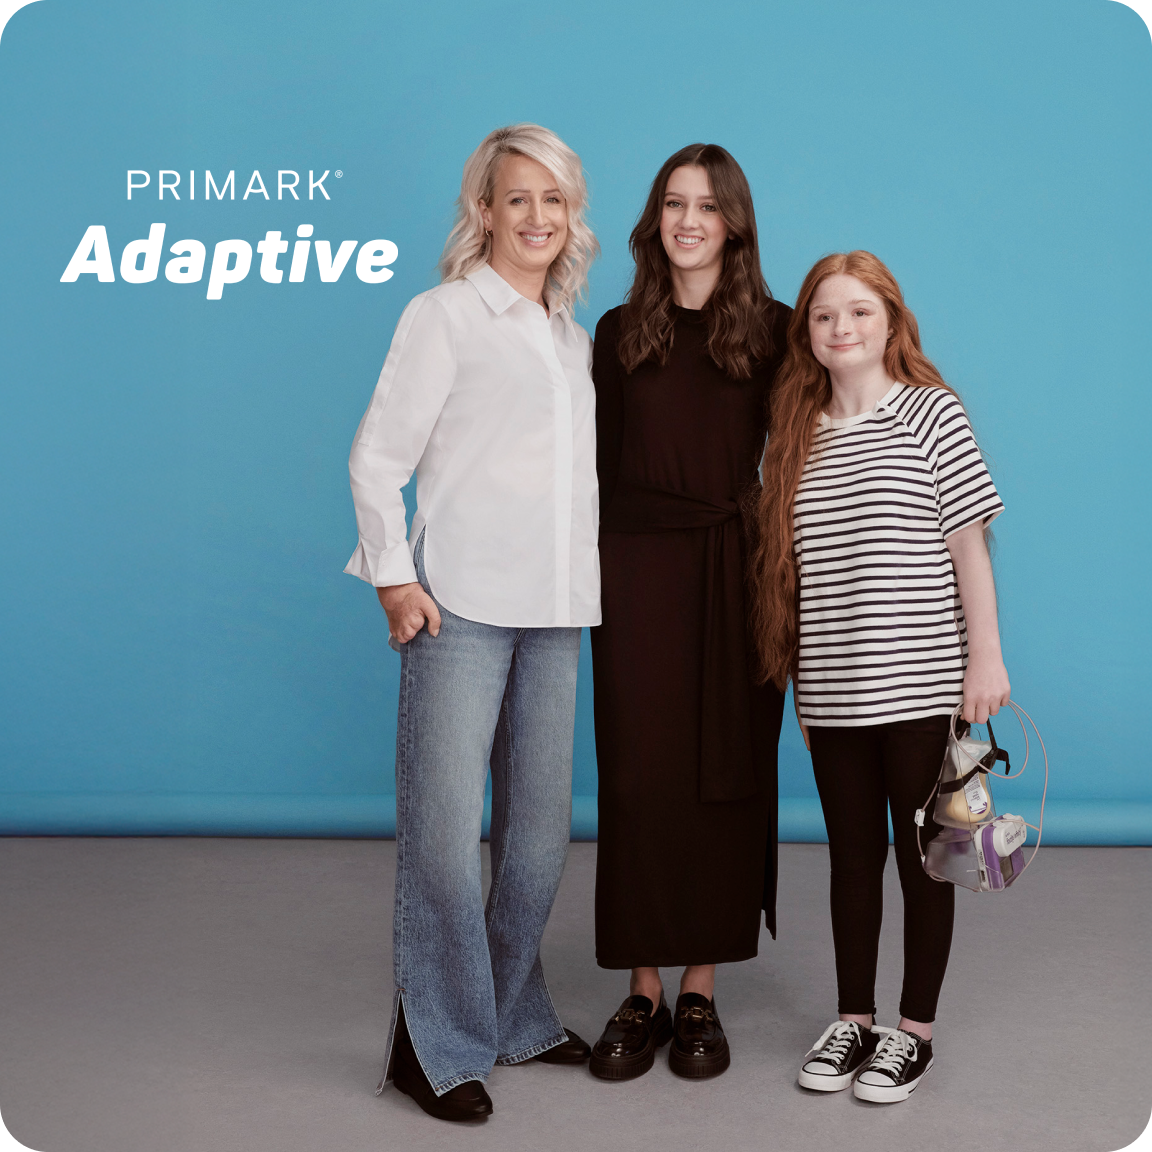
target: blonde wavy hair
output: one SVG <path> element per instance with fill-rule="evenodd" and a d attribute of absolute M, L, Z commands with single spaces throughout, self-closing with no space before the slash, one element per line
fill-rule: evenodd
<path fill-rule="evenodd" d="M 491 241 L 486 234 L 478 201 L 491 204 L 500 163 L 506 155 L 522 155 L 541 164 L 554 176 L 567 204 L 568 234 L 566 244 L 549 268 L 547 281 L 549 305 L 570 307 L 585 294 L 589 266 L 599 253 L 599 244 L 583 217 L 587 206 L 587 190 L 580 157 L 553 132 L 536 124 L 522 123 L 493 130 L 465 162 L 455 223 L 438 264 L 442 282 L 459 280 L 489 261 Z"/>

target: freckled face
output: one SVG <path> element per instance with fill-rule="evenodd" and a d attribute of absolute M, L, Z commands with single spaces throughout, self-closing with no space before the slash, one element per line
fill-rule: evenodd
<path fill-rule="evenodd" d="M 824 279 L 817 288 L 808 315 L 809 332 L 813 353 L 818 361 L 832 372 L 860 372 L 880 367 L 891 331 L 885 305 L 878 295 L 858 278 L 845 274 L 835 274 Z"/>
<path fill-rule="evenodd" d="M 674 170 L 669 177 L 664 196 L 660 227 L 661 239 L 671 264 L 684 272 L 714 271 L 717 276 L 722 268 L 726 243 L 729 237 L 729 229 L 715 202 L 705 168 L 697 166 L 684 166 Z"/>
<path fill-rule="evenodd" d="M 480 202 L 485 229 L 492 233 L 492 264 L 504 263 L 524 272 L 537 273 L 548 268 L 564 248 L 568 236 L 567 204 L 552 172 L 537 162 L 521 155 L 508 155 L 501 162 L 490 205 Z"/>

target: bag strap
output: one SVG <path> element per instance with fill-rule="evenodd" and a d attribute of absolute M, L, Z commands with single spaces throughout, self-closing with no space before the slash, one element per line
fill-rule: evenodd
<path fill-rule="evenodd" d="M 953 793 L 962 789 L 979 773 L 988 773 L 990 765 L 986 766 L 983 761 L 988 760 L 993 754 L 989 753 L 977 765 L 962 776 L 952 781 L 940 783 L 939 788 L 940 793 Z"/>
<path fill-rule="evenodd" d="M 985 723 L 992 748 L 991 760 L 988 756 L 983 757 L 980 762 L 982 766 L 987 760 L 987 765 L 979 770 L 988 771 L 996 761 L 1004 762 L 1005 768 L 1004 776 L 1009 776 L 1011 768 L 1008 752 L 997 745 L 990 717 Z M 965 720 L 959 719 L 959 708 L 953 713 L 952 722 L 953 726 L 952 731 L 957 741 L 965 738 L 971 730 L 971 724 Z M 961 786 L 971 778 L 971 771 L 965 778 Z M 948 791 L 954 791 L 956 788 L 944 788 Z"/>
<path fill-rule="evenodd" d="M 943 778 L 948 759 L 946 754 L 935 784 L 923 806 L 917 811 L 915 819 L 917 827 L 917 847 L 923 863 L 924 857 L 920 831 L 929 807 L 937 794 L 951 794 L 964 788 L 977 773 L 988 773 L 996 762 L 1001 761 L 1005 764 L 1005 778 L 1011 771 L 1008 752 L 997 745 L 990 720 L 986 724 L 992 749 L 977 761 L 968 754 L 967 758 L 975 765 L 956 780 L 945 782 Z M 971 731 L 971 724 L 961 718 L 962 702 L 954 710 L 950 718 L 950 734 L 957 741 L 964 739 Z"/>

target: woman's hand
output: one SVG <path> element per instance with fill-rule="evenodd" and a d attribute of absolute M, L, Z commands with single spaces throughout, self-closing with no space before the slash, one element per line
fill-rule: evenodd
<path fill-rule="evenodd" d="M 435 603 L 418 582 L 377 588 L 378 598 L 388 618 L 390 636 L 399 643 L 406 644 L 427 624 L 430 635 L 435 638 L 440 630 L 441 618 Z"/>
<path fill-rule="evenodd" d="M 1009 702 L 1010 694 L 1010 685 L 1006 669 L 1001 659 L 979 659 L 970 655 L 963 686 L 963 706 L 962 717 L 966 722 L 984 724 L 990 715 L 996 715 L 1001 707 Z"/>

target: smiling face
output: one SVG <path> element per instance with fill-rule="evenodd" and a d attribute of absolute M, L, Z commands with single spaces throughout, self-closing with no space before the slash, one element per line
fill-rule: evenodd
<path fill-rule="evenodd" d="M 503 157 L 494 185 L 491 204 L 479 201 L 485 229 L 491 233 L 490 265 L 506 280 L 531 299 L 538 298 L 549 268 L 565 246 L 568 237 L 567 204 L 553 174 L 541 164 L 524 156 L 515 154 Z M 534 285 L 538 282 L 540 287 L 534 292 L 526 291 L 525 285 Z"/>
<path fill-rule="evenodd" d="M 660 226 L 661 241 L 674 270 L 700 277 L 711 274 L 714 282 L 722 270 L 729 229 L 716 204 L 706 170 L 702 167 L 693 165 L 676 168 L 671 173 L 665 190 Z"/>
<path fill-rule="evenodd" d="M 884 302 L 876 292 L 855 276 L 839 273 L 827 277 L 817 286 L 808 314 L 809 335 L 814 356 L 834 376 L 863 376 L 883 370 L 883 359 L 891 331 Z"/>

